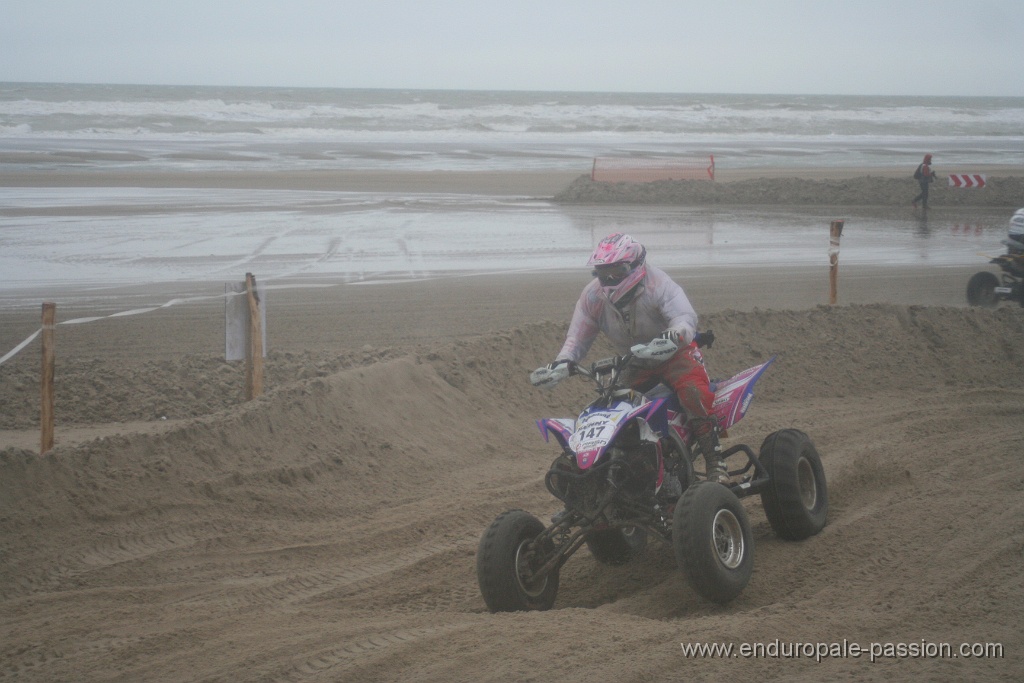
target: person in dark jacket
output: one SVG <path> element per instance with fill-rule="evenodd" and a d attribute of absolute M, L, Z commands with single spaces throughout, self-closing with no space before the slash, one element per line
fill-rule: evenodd
<path fill-rule="evenodd" d="M 918 181 L 921 189 L 919 194 L 912 200 L 912 206 L 916 209 L 920 201 L 922 208 L 927 209 L 927 205 L 930 185 L 934 181 L 937 176 L 931 166 L 932 154 L 926 154 L 915 172 L 914 176 Z"/>

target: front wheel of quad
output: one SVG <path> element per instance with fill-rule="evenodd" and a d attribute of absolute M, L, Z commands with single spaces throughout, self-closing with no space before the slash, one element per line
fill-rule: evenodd
<path fill-rule="evenodd" d="M 736 598 L 749 582 L 753 568 L 753 539 L 748 515 L 737 497 L 723 485 L 708 481 L 700 481 L 686 490 L 676 506 L 673 521 L 673 547 L 678 565 L 695 591 L 703 597 L 719 604 L 725 604 Z"/>
<path fill-rule="evenodd" d="M 637 527 L 605 529 L 590 532 L 585 542 L 594 558 L 601 563 L 612 566 L 624 565 L 642 553 L 646 546 L 647 536 L 646 531 Z"/>
<path fill-rule="evenodd" d="M 499 515 L 486 530 L 480 540 L 477 555 L 477 571 L 479 587 L 488 609 L 493 612 L 512 611 L 547 610 L 553 606 L 559 585 L 558 568 L 539 578 L 533 579 L 531 573 L 541 567 L 547 558 L 548 552 L 538 552 L 542 550 L 550 550 L 550 541 L 544 549 L 534 548 L 534 541 L 545 528 L 538 518 L 522 510 L 512 510 Z"/>
<path fill-rule="evenodd" d="M 810 439 L 804 432 L 794 429 L 785 429 L 770 434 L 761 445 L 759 460 L 767 471 L 771 481 L 761 494 L 762 504 L 771 527 L 778 536 L 786 540 L 802 540 L 816 534 L 825 526 L 828 510 L 828 492 L 823 468 L 819 455 Z"/>
<path fill-rule="evenodd" d="M 1000 285 L 998 279 L 993 273 L 986 271 L 982 271 L 977 273 L 970 278 L 966 290 L 968 305 L 989 308 L 996 307 L 999 302 L 999 298 L 995 292 L 995 288 Z"/>

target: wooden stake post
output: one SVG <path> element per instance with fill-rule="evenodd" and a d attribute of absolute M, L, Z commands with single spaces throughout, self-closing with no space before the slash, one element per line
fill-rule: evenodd
<path fill-rule="evenodd" d="M 41 343 L 42 347 L 41 398 L 41 435 L 40 456 L 53 449 L 54 444 L 55 420 L 55 397 L 54 386 L 55 364 L 55 331 L 56 303 L 47 302 L 42 304 L 42 324 Z"/>
<path fill-rule="evenodd" d="M 248 339 L 246 351 L 246 400 L 251 400 L 263 394 L 263 345 L 262 324 L 259 299 L 256 290 L 255 276 L 251 273 L 246 273 L 246 294 L 248 301 L 249 322 L 247 335 Z"/>
<path fill-rule="evenodd" d="M 830 287 L 829 304 L 834 306 L 837 302 L 838 268 L 838 259 L 841 236 L 845 220 L 833 220 L 830 226 L 830 244 L 829 248 L 830 268 Z"/>

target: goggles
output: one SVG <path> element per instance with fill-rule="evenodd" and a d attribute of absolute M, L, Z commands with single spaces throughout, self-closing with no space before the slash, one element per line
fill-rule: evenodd
<path fill-rule="evenodd" d="M 592 275 L 598 279 L 602 286 L 608 287 L 620 284 L 632 271 L 632 265 L 628 262 L 620 262 L 612 264 L 599 265 L 594 268 Z"/>

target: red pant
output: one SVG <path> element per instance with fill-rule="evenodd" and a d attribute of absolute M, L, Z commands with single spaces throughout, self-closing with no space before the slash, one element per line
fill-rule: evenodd
<path fill-rule="evenodd" d="M 656 381 L 664 382 L 674 389 L 682 405 L 690 417 L 698 421 L 695 431 L 698 435 L 705 432 L 710 423 L 705 427 L 701 422 L 706 421 L 710 414 L 714 396 L 710 388 L 710 382 L 700 351 L 694 342 L 679 350 L 671 358 L 655 368 L 648 370 L 641 370 L 629 378 L 632 385 L 638 388 Z"/>

